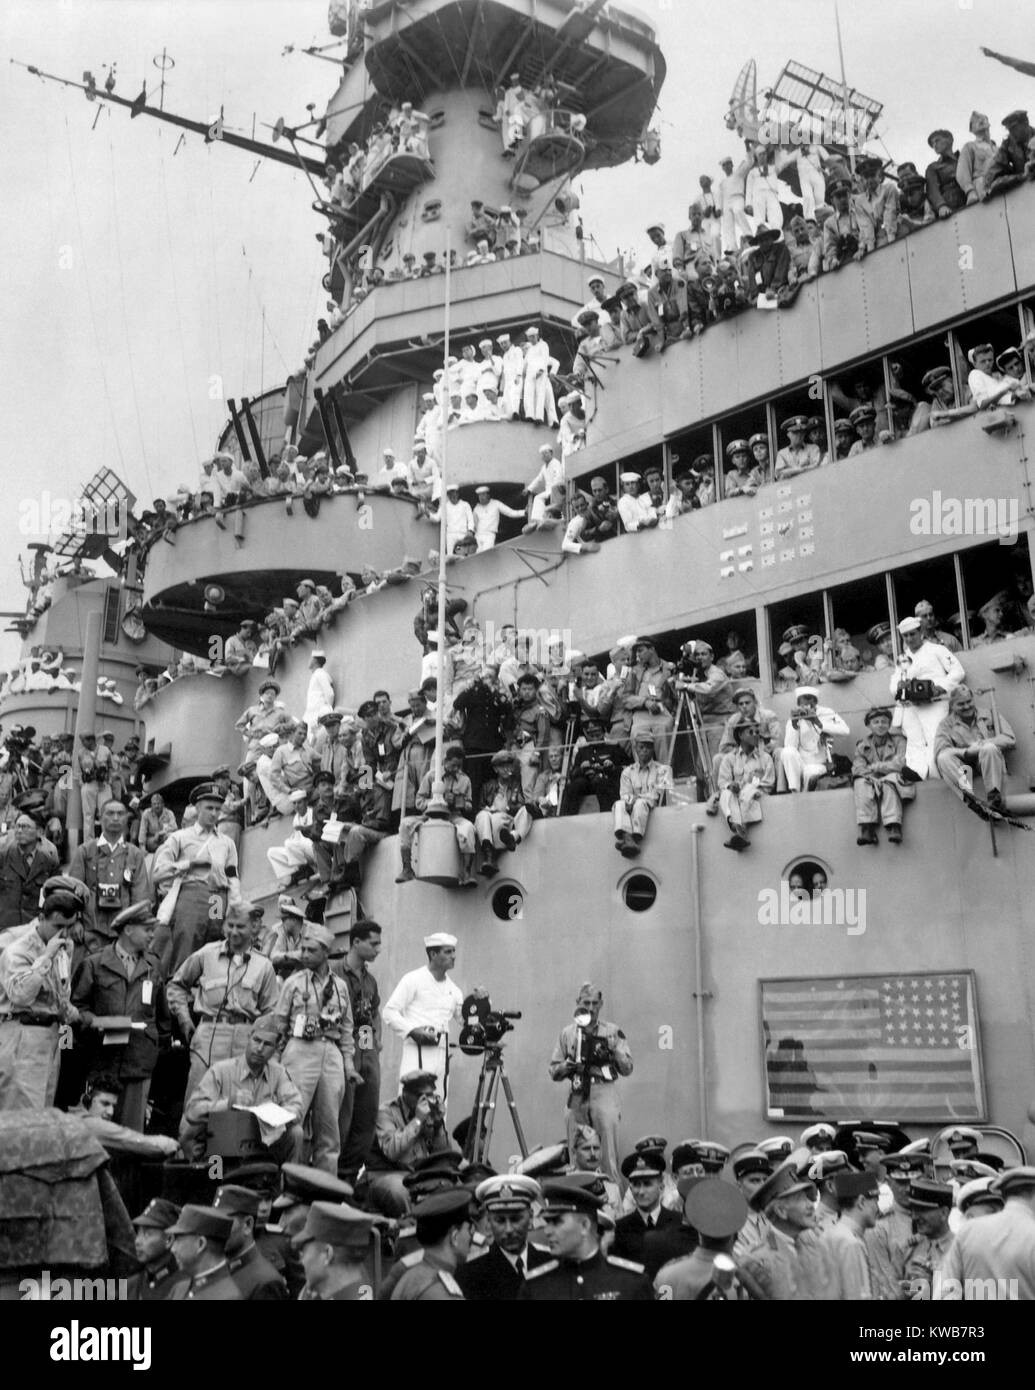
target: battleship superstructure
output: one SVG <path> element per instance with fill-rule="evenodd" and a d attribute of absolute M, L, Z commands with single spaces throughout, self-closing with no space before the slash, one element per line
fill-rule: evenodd
<path fill-rule="evenodd" d="M 457 980 L 490 987 L 496 1006 L 525 1012 L 506 1052 L 527 1128 L 546 1140 L 562 1132 L 563 1089 L 547 1080 L 546 1061 L 582 980 L 594 979 L 631 1044 L 636 1072 L 623 1088 L 625 1137 L 658 1129 L 729 1141 L 797 1127 L 811 1114 L 899 1119 L 914 1132 L 953 1119 L 991 1120 L 1022 1134 L 1032 1098 L 1035 858 L 1024 830 L 988 830 L 942 782 L 925 781 L 907 812 L 905 845 L 860 848 L 848 790 L 771 798 L 746 857 L 723 849 L 724 829 L 690 796 L 655 813 L 641 857 L 632 864 L 616 855 L 606 812 L 540 822 L 494 880 L 464 895 L 430 880 L 396 886 L 397 838 L 383 840 L 364 863 L 363 909 L 385 926 L 381 991 L 423 960 L 422 935 L 442 927 L 459 936 Z M 705 636 L 722 651 L 731 628 L 758 651 L 760 697 L 784 719 L 794 699 L 776 688 L 780 632 L 794 621 L 855 634 L 905 616 L 925 596 L 944 614 L 976 608 L 1015 575 L 1031 581 L 1032 509 L 1028 406 L 1012 430 L 991 434 L 969 419 L 676 518 L 671 526 L 611 540 L 596 555 L 564 557 L 560 529 L 517 538 L 449 567 L 449 590 L 480 623 L 568 633 L 580 651 L 605 655 L 620 633 L 650 633 L 670 655 L 686 637 Z M 385 268 L 450 243 L 464 256 L 470 202 L 521 207 L 543 231 L 540 251 L 453 274 L 450 313 L 454 342 L 535 325 L 566 356 L 572 317 L 586 301 L 587 263 L 560 193 L 572 174 L 631 159 L 646 129 L 666 69 L 648 22 L 617 6 L 512 0 L 386 0 L 363 11 L 325 121 L 329 151 L 369 136 L 388 104 L 411 100 L 428 118 L 426 156 L 390 157 L 372 170 L 348 216 L 338 217 L 326 289 L 339 302 L 349 294 L 358 254 Z M 910 376 L 987 338 L 1004 347 L 1030 330 L 1035 299 L 1035 187 L 1029 184 L 806 285 L 787 311 L 742 314 L 644 361 L 622 348 L 593 396 L 587 448 L 568 461 L 569 483 L 656 462 L 670 482 L 674 457 L 721 456 L 729 440 L 765 432 L 775 457 L 778 421 L 797 412 L 822 415 L 831 438 L 835 392 L 857 372 L 892 386 L 891 359 Z M 232 526 L 196 518 L 149 557 L 143 618 L 152 635 L 203 655 L 245 616 L 259 617 L 306 577 L 320 583 L 425 556 L 437 537 L 409 499 L 367 493 L 362 513 L 350 494 L 325 498 L 316 517 L 274 501 L 242 508 Z M 283 418 L 303 455 L 320 448 L 372 472 L 384 449 L 408 450 L 423 391 L 441 362 L 445 276 L 381 284 L 316 349 L 306 373 L 263 401 L 263 430 L 246 431 L 235 415 L 221 442 L 257 461 Z M 761 982 L 801 981 L 800 996 L 846 993 L 859 981 L 907 981 L 926 1011 L 925 984 L 968 996 L 945 1036 L 946 1071 L 963 1059 L 974 1085 L 957 1103 L 932 1074 L 930 1106 L 896 1112 L 896 1074 L 916 1090 L 907 1050 L 882 1074 L 861 1054 L 844 1096 L 813 1095 L 811 1082 L 775 1084 L 774 1052 L 787 1045 L 785 1072 L 805 1073 L 806 1032 L 779 1035 Z M 401 708 L 421 658 L 412 633 L 419 587 L 413 582 L 354 600 L 321 638 L 338 703 L 353 709 L 383 686 Z M 258 669 L 240 680 L 174 682 L 155 701 L 148 732 L 170 755 L 151 783 L 156 789 L 240 760 L 232 724 L 264 676 Z M 1035 634 L 977 647 L 964 632 L 967 679 L 1014 727 L 1009 805 L 1024 816 L 1035 763 Z M 528 422 L 469 424 L 449 435 L 449 479 L 512 496 L 531 478 L 545 430 Z M 768 920 L 761 905 L 803 863 L 825 872 L 831 887 L 863 895 L 854 927 Z M 564 95 L 557 112 L 503 159 L 493 91 L 515 71 L 529 85 L 552 79 Z M 888 672 L 874 670 L 821 690 L 860 738 L 866 709 L 889 702 Z M 1012 536 L 955 527 L 940 503 L 979 496 L 1015 504 Z M 278 891 L 264 852 L 285 830 L 246 828 L 240 857 L 246 895 L 268 904 Z M 286 707 L 300 713 L 306 700 L 308 647 L 291 650 L 277 674 Z M 458 1055 L 450 1087 L 460 1113 L 473 1092 L 475 1063 Z M 328 906 L 337 931 L 347 928 L 350 898 Z M 931 501 L 927 526 L 916 527 L 917 499 Z M 613 267 L 597 267 L 612 291 L 621 278 Z"/>

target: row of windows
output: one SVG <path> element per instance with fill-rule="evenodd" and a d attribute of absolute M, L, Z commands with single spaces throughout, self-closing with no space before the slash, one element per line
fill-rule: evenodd
<path fill-rule="evenodd" d="M 995 541 L 772 604 L 763 610 L 749 609 L 688 627 L 652 633 L 663 660 L 677 661 L 681 645 L 691 638 L 707 640 L 720 663 L 734 681 L 760 677 L 767 689 L 781 688 L 780 670 L 788 668 L 789 647 L 805 639 L 806 646 L 824 643 L 824 667 L 847 673 L 879 669 L 900 654 L 897 624 L 925 600 L 932 605 L 938 630 L 956 639 L 964 651 L 1035 630 L 1035 616 L 1031 612 L 1033 560 L 1026 533 L 1011 545 Z M 874 632 L 882 623 L 889 628 L 890 650 L 883 651 Z M 787 637 L 794 628 L 805 629 L 806 639 Z M 604 673 L 607 665 L 606 653 L 596 663 Z"/>
<path fill-rule="evenodd" d="M 935 367 L 950 367 L 956 407 L 969 402 L 967 351 L 989 341 L 998 355 L 1016 345 L 1035 327 L 1035 299 L 1029 298 L 912 342 L 826 378 L 817 377 L 767 401 L 763 401 L 693 428 L 576 479 L 576 485 L 588 492 L 590 477 L 601 473 L 619 495 L 618 474 L 625 470 L 643 471 L 649 464 L 663 468 L 667 494 L 673 478 L 681 475 L 700 458 L 710 457 L 717 498 L 723 495 L 722 482 L 730 464 L 725 449 L 735 440 L 766 436 L 770 462 L 767 481 L 772 479 L 773 461 L 789 439 L 781 427 L 784 420 L 797 415 L 820 418 L 823 433 L 822 452 L 833 460 L 839 457 L 834 422 L 846 419 L 858 404 L 872 404 L 877 412 L 876 428 L 900 438 L 923 424 L 930 397 L 923 385 L 924 374 Z M 1024 380 L 1031 385 L 1033 372 L 1028 362 Z M 854 436 L 847 435 L 840 446 L 846 452 Z"/>

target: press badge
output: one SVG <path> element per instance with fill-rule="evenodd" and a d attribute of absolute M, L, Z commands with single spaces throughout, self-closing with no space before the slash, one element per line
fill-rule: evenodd
<path fill-rule="evenodd" d="M 605 1081 L 614 1081 L 614 1074 L 611 1067 L 608 1065 L 602 1065 L 600 1069 L 601 1078 Z"/>
<path fill-rule="evenodd" d="M 153 991 L 153 983 L 151 979 L 143 981 L 141 998 L 144 1005 L 150 1005 L 152 1001 Z"/>
<path fill-rule="evenodd" d="M 292 1030 L 292 1036 L 298 1038 L 302 1038 L 305 1032 L 306 1018 L 306 1014 L 297 1014 L 294 1019 Z"/>
<path fill-rule="evenodd" d="M 379 742 L 377 746 L 378 755 L 382 757 L 386 756 L 386 746 L 383 742 Z"/>

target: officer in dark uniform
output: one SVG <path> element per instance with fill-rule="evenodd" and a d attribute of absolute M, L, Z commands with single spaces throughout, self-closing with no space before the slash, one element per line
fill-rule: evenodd
<path fill-rule="evenodd" d="M 269 1231 L 267 1236 L 275 1239 L 284 1262 L 283 1272 L 291 1299 L 297 1298 L 305 1282 L 305 1274 L 296 1250 L 291 1243 L 291 1238 L 303 1228 L 310 1204 L 316 1200 L 337 1203 L 351 1201 L 355 1192 L 350 1184 L 324 1171 L 295 1163 L 285 1163 L 281 1169 L 283 1191 L 272 1202 L 271 1210 L 278 1217 L 278 1229 Z M 267 1238 L 265 1254 L 277 1268 L 279 1261 L 269 1253 Z M 241 1169 L 233 1175 L 240 1181 Z"/>
<path fill-rule="evenodd" d="M 262 1206 L 262 1195 L 244 1186 L 225 1184 L 218 1188 L 213 1199 L 213 1207 L 233 1219 L 234 1229 L 226 1248 L 230 1273 L 246 1301 L 285 1301 L 288 1297 L 286 1281 L 260 1251 L 255 1240 L 255 1224 Z"/>
<path fill-rule="evenodd" d="M 681 1210 L 676 1214 L 680 1218 L 677 1225 L 668 1224 L 646 1232 L 643 1238 L 642 1260 L 647 1278 L 652 1281 L 662 1266 L 692 1253 L 700 1243 L 698 1233 L 688 1218 L 686 1202 L 690 1192 L 706 1177 L 700 1153 L 687 1142 L 674 1147 L 672 1159 L 673 1171 L 685 1170 L 677 1179 L 676 1185 L 681 1201 Z"/>
<path fill-rule="evenodd" d="M 230 1275 L 225 1249 L 233 1231 L 233 1220 L 210 1207 L 185 1204 L 175 1225 L 168 1230 L 174 1256 L 181 1271 L 186 1277 L 172 1281 L 163 1301 L 243 1301 L 244 1296 Z"/>
<path fill-rule="evenodd" d="M 546 1263 L 550 1256 L 528 1242 L 534 1203 L 541 1200 L 542 1192 L 538 1183 L 528 1176 L 507 1174 L 489 1178 L 478 1184 L 474 1192 L 477 1203 L 486 1212 L 492 1240 L 483 1254 L 468 1259 L 457 1273 L 457 1281 L 468 1301 L 515 1301 L 528 1271 Z"/>
<path fill-rule="evenodd" d="M 281 1187 L 281 1173 L 277 1163 L 256 1161 L 236 1167 L 227 1176 L 232 1179 L 234 1185 L 246 1188 L 259 1196 L 259 1204 L 253 1225 L 254 1239 L 261 1253 L 278 1273 L 287 1278 L 287 1268 L 299 1264 L 291 1253 L 288 1239 L 280 1234 L 279 1230 L 270 1230 L 268 1225 L 273 1199 Z M 301 1274 L 298 1266 L 300 1283 Z"/>
<path fill-rule="evenodd" d="M 164 1198 L 155 1198 L 133 1222 L 136 1253 L 143 1268 L 128 1281 L 127 1296 L 128 1301 L 159 1301 L 165 1298 L 172 1283 L 185 1277 L 180 1270 L 172 1253 L 168 1232 L 180 1216 L 180 1207 Z"/>
<path fill-rule="evenodd" d="M 554 1257 L 538 1268 L 530 1271 L 518 1295 L 518 1301 L 652 1301 L 653 1293 L 642 1266 L 618 1257 L 604 1255 L 600 1247 L 598 1218 L 605 1200 L 569 1177 L 543 1183 L 545 1203 L 544 1217 L 550 1254 Z"/>
<path fill-rule="evenodd" d="M 681 1225 L 681 1215 L 662 1206 L 662 1187 L 666 1164 L 663 1155 L 656 1150 L 647 1148 L 627 1156 L 621 1166 L 621 1173 L 629 1185 L 636 1208 L 632 1213 L 617 1219 L 613 1249 L 616 1256 L 639 1264 L 643 1262 L 644 1242 L 647 1232 Z"/>
<path fill-rule="evenodd" d="M 293 1237 L 293 1245 L 300 1254 L 306 1277 L 305 1287 L 299 1296 L 299 1301 L 372 1301 L 373 1287 L 367 1275 L 373 1235 L 386 1224 L 385 1219 L 349 1206 L 317 1201 L 309 1207 L 304 1227 Z"/>
<path fill-rule="evenodd" d="M 453 1190 L 462 1185 L 463 1180 L 458 1168 L 463 1159 L 459 1153 L 443 1152 L 429 1155 L 417 1161 L 412 1171 L 402 1181 L 410 1203 L 410 1212 L 400 1219 L 395 1238 L 394 1247 L 395 1260 L 382 1281 L 378 1294 L 379 1301 L 390 1301 L 393 1290 L 404 1274 L 423 1260 L 424 1250 L 417 1237 L 416 1209 L 426 1198 L 437 1192 Z"/>
<path fill-rule="evenodd" d="M 416 1208 L 417 1238 L 423 1248 L 423 1259 L 402 1275 L 391 1294 L 391 1301 L 464 1301 L 464 1295 L 454 1275 L 467 1258 L 473 1232 L 471 1192 L 463 1186 L 450 1190 L 443 1190 L 425 1198 Z"/>

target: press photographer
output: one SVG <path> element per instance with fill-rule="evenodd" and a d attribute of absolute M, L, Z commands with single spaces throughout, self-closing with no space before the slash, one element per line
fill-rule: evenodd
<path fill-rule="evenodd" d="M 599 1021 L 603 994 L 594 984 L 585 983 L 579 988 L 573 1022 L 563 1028 L 549 1065 L 551 1080 L 570 1083 L 566 1114 L 569 1151 L 573 1148 L 578 1124 L 589 1124 L 595 1129 L 601 1140 L 601 1170 L 615 1181 L 619 1181 L 619 1151 L 618 1128 L 621 1117 L 617 1077 L 632 1074 L 633 1060 L 624 1034 L 614 1023 Z"/>
<path fill-rule="evenodd" d="M 401 1095 L 380 1109 L 377 1119 L 374 1145 L 367 1166 L 369 1181 L 367 1200 L 376 1210 L 393 1217 L 405 1214 L 410 1206 L 405 1180 L 420 1160 L 434 1153 L 459 1151 L 446 1132 L 442 1101 L 436 1091 L 437 1076 L 429 1071 L 412 1071 L 401 1077 Z"/>
<path fill-rule="evenodd" d="M 889 690 L 897 704 L 891 728 L 900 728 L 907 741 L 905 779 L 914 781 L 938 774 L 934 762 L 934 739 L 939 725 L 945 716 L 947 695 L 966 678 L 963 668 L 957 657 L 944 646 L 925 637 L 920 619 L 908 616 L 898 624 L 903 649 L 896 668 L 891 672 Z"/>

